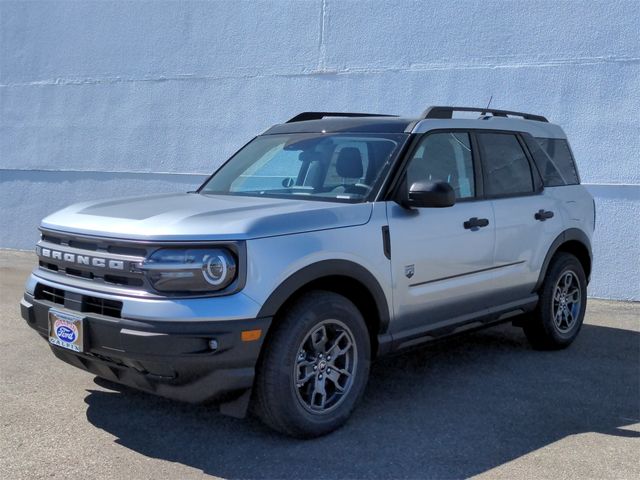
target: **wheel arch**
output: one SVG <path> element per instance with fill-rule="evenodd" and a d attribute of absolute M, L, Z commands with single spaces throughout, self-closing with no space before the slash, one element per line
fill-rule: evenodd
<path fill-rule="evenodd" d="M 564 231 L 558 235 L 551 245 L 546 255 L 541 268 L 538 280 L 534 288 L 534 292 L 538 291 L 542 285 L 551 261 L 557 252 L 565 252 L 570 253 L 577 257 L 584 269 L 587 280 L 589 283 L 592 267 L 592 254 L 591 243 L 585 232 L 576 228 L 572 228 Z"/>
<path fill-rule="evenodd" d="M 260 317 L 273 317 L 276 323 L 279 312 L 305 292 L 316 289 L 331 291 L 344 296 L 353 302 L 362 313 L 370 333 L 373 354 L 385 349 L 382 344 L 386 345 L 388 336 L 387 331 L 390 319 L 389 306 L 384 291 L 376 278 L 369 270 L 354 262 L 346 260 L 325 260 L 307 266 L 292 274 L 275 289 L 264 303 L 258 315 Z"/>

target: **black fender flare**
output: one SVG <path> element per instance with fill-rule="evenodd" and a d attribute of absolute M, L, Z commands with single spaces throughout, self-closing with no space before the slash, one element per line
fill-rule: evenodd
<path fill-rule="evenodd" d="M 591 243 L 584 231 L 576 228 L 571 228 L 560 233 L 552 243 L 546 255 L 541 268 L 538 280 L 533 290 L 535 292 L 539 290 L 544 280 L 550 261 L 559 249 L 561 245 L 569 241 L 577 241 L 585 246 L 589 255 L 590 263 L 592 263 L 592 252 Z M 586 281 L 590 281 L 588 277 Z"/>
<path fill-rule="evenodd" d="M 323 277 L 338 276 L 347 277 L 359 282 L 367 288 L 374 300 L 380 323 L 380 333 L 386 332 L 390 320 L 389 307 L 384 291 L 376 278 L 369 270 L 354 262 L 347 260 L 324 260 L 306 266 L 291 275 L 280 284 L 270 295 L 259 310 L 258 317 L 273 317 L 284 303 L 298 290 L 308 284 Z"/>

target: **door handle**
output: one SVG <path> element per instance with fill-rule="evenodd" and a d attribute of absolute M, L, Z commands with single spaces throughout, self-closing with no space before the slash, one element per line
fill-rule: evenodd
<path fill-rule="evenodd" d="M 464 228 L 467 229 L 471 229 L 473 230 L 478 228 L 485 227 L 489 225 L 489 220 L 485 218 L 481 218 L 473 217 L 463 223 Z"/>
<path fill-rule="evenodd" d="M 534 216 L 536 220 L 543 221 L 544 221 L 553 217 L 555 212 L 551 211 L 547 211 L 543 209 L 541 209 L 537 212 L 536 212 Z"/>

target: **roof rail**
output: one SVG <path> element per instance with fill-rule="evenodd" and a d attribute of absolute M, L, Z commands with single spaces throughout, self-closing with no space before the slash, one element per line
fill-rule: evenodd
<path fill-rule="evenodd" d="M 548 122 L 547 118 L 543 116 L 520 112 L 485 108 L 462 107 L 446 106 L 430 106 L 423 112 L 422 117 L 424 119 L 451 119 L 453 116 L 453 112 L 459 111 L 470 112 L 479 112 L 483 115 L 489 113 L 493 116 L 499 117 L 516 116 L 529 120 L 544 122 Z"/>
<path fill-rule="evenodd" d="M 365 113 L 341 112 L 303 112 L 286 121 L 286 123 L 291 123 L 304 121 L 311 120 L 316 120 L 321 119 L 327 117 L 397 117 L 394 115 L 377 114 Z"/>

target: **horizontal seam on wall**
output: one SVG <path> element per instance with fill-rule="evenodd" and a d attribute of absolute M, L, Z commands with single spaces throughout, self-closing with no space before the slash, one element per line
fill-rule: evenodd
<path fill-rule="evenodd" d="M 169 175 L 174 176 L 178 175 L 183 176 L 210 176 L 212 172 L 206 173 L 171 172 L 140 171 L 97 170 L 86 170 L 64 169 L 28 169 L 0 168 L 0 172 L 25 172 L 48 173 L 85 173 L 108 174 L 135 174 L 146 175 L 144 174 L 153 175 Z"/>
<path fill-rule="evenodd" d="M 587 186 L 615 186 L 632 187 L 636 187 L 640 186 L 640 184 L 620 183 L 584 183 L 584 182 L 580 185 Z"/>
<path fill-rule="evenodd" d="M 0 84 L 0 88 L 30 86 L 65 86 L 149 82 L 186 81 L 209 81 L 266 78 L 288 78 L 331 75 L 352 75 L 394 73 L 409 73 L 433 71 L 515 68 L 550 68 L 564 66 L 576 66 L 606 64 L 614 63 L 629 64 L 640 63 L 640 57 L 622 57 L 609 56 L 605 57 L 592 57 L 553 59 L 538 61 L 475 63 L 413 63 L 407 66 L 383 66 L 376 68 L 355 67 L 351 68 L 337 68 L 323 67 L 307 71 L 282 73 L 251 73 L 224 75 L 212 75 L 180 74 L 123 78 L 116 75 L 112 76 L 94 77 L 85 76 L 76 77 L 44 79 L 27 82 L 17 82 Z"/>

